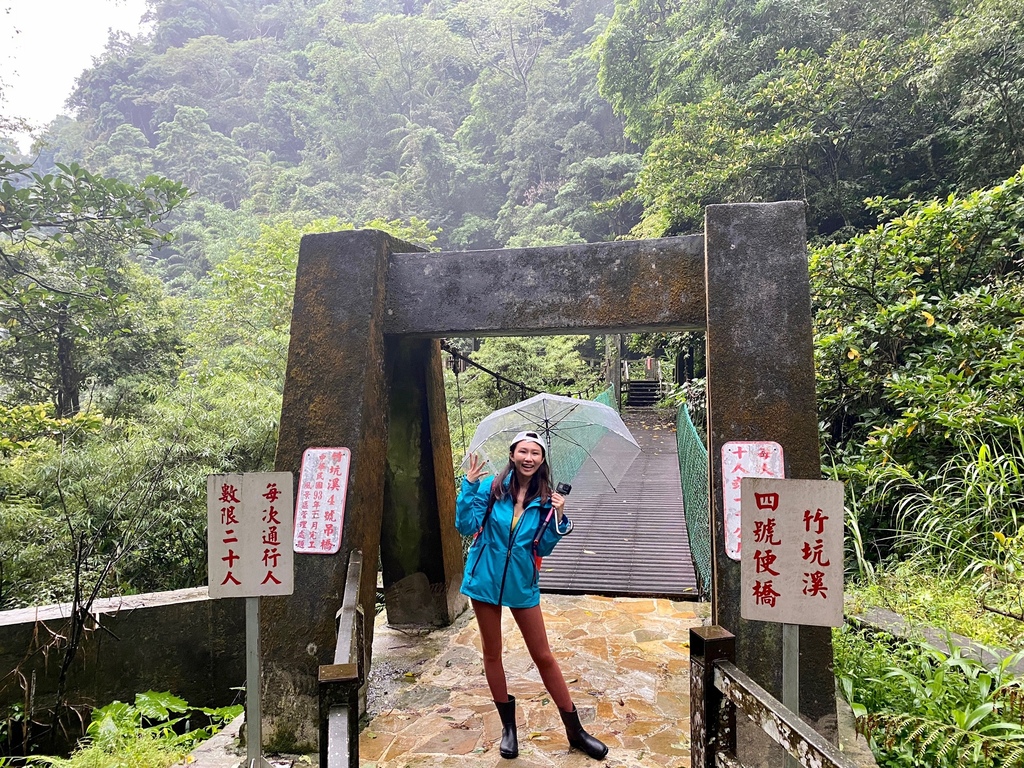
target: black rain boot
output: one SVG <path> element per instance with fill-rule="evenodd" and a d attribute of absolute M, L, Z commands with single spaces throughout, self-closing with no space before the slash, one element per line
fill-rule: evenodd
<path fill-rule="evenodd" d="M 601 760 L 607 755 L 608 747 L 602 742 L 585 731 L 580 722 L 578 711 L 574 705 L 572 712 L 558 710 L 566 730 L 567 736 L 570 746 L 578 749 L 584 752 L 590 757 L 597 760 Z"/>
<path fill-rule="evenodd" d="M 518 745 L 515 706 L 515 698 L 509 694 L 507 702 L 494 702 L 499 714 L 502 725 L 502 734 L 499 748 L 499 752 L 502 758 L 510 759 L 518 757 Z"/>

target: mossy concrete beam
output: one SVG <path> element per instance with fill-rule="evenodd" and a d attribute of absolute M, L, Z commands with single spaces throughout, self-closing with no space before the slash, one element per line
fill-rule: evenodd
<path fill-rule="evenodd" d="M 705 321 L 704 238 L 698 235 L 663 239 L 484 251 L 396 254 L 390 267 L 385 331 L 390 334 L 441 337 L 547 334 L 702 329 Z"/>

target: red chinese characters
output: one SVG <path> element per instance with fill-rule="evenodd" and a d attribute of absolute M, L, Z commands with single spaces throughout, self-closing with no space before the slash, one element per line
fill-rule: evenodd
<path fill-rule="evenodd" d="M 277 566 L 280 558 L 278 532 L 280 521 L 277 510 L 274 506 L 274 502 L 281 496 L 276 483 L 267 483 L 266 490 L 262 495 L 268 505 L 261 517 L 263 525 L 262 534 L 262 543 L 266 546 L 263 551 L 262 564 L 266 570 L 266 574 L 260 584 L 272 582 L 278 585 L 282 583 L 274 574 L 274 570 Z"/>
<path fill-rule="evenodd" d="M 294 552 L 330 555 L 340 549 L 351 452 L 346 448 L 311 448 L 304 451 L 300 475 L 299 496 L 293 545 Z"/>
<path fill-rule="evenodd" d="M 239 523 L 236 513 L 236 506 L 241 503 L 238 497 L 238 490 L 234 485 L 224 484 L 220 489 L 219 501 L 228 505 L 221 507 L 221 521 L 223 528 L 221 532 L 221 542 L 227 546 L 227 553 L 220 558 L 227 564 L 225 576 L 221 582 L 221 586 L 229 584 L 241 585 L 241 583 L 232 571 L 239 557 L 235 552 L 233 546 L 237 544 L 239 540 L 235 533 L 235 528 Z"/>
<path fill-rule="evenodd" d="M 806 540 L 802 541 L 801 556 L 807 566 L 819 565 L 822 569 L 829 567 L 831 561 L 825 557 L 823 540 L 817 537 L 812 543 Z M 803 595 L 827 597 L 828 588 L 824 583 L 825 573 L 819 570 L 803 572 Z M 805 510 L 803 514 L 804 532 L 808 534 L 821 535 L 830 516 L 824 514 L 819 507 L 813 513 L 809 510 Z"/>
<path fill-rule="evenodd" d="M 834 626 L 842 623 L 842 484 L 832 481 L 796 480 L 752 478 L 742 481 L 743 517 L 743 533 L 753 544 L 744 550 L 741 562 L 742 585 L 741 614 L 744 618 L 784 623 Z"/>
<path fill-rule="evenodd" d="M 292 516 L 290 506 L 292 495 L 292 477 L 290 473 L 249 473 L 229 475 L 213 475 L 207 478 L 209 591 L 211 597 L 252 597 L 275 594 L 291 594 L 293 582 L 293 554 L 287 544 L 292 538 Z"/>

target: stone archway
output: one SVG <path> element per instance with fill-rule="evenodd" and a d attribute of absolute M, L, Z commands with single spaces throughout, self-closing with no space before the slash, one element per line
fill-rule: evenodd
<path fill-rule="evenodd" d="M 724 555 L 720 447 L 730 440 L 775 440 L 784 447 L 787 478 L 820 478 L 804 205 L 798 202 L 709 206 L 703 235 L 653 240 L 491 251 L 428 253 L 375 230 L 305 236 L 301 243 L 276 470 L 297 472 L 305 447 L 343 445 L 353 450 L 342 551 L 336 555 L 296 557 L 295 594 L 263 600 L 264 731 L 271 747 L 317 749 L 317 670 L 334 653 L 334 615 L 340 605 L 348 551 L 361 549 L 368 564 L 383 559 L 388 607 L 418 623 L 448 624 L 460 611 L 461 547 L 453 526 L 455 493 L 437 337 L 562 333 L 613 333 L 688 328 L 706 331 L 714 557 L 713 620 L 736 635 L 737 665 L 778 697 L 782 696 L 781 625 L 744 621 L 739 614 L 739 564 Z M 800 713 L 834 739 L 835 706 L 830 629 L 801 627 Z M 359 599 L 371 616 L 376 584 L 374 568 L 366 568 Z M 372 622 L 366 623 L 365 649 L 372 646 Z"/>

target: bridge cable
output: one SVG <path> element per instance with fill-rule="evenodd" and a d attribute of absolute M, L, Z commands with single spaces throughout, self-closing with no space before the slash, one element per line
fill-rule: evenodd
<path fill-rule="evenodd" d="M 453 366 L 453 373 L 456 379 L 457 398 L 462 438 L 462 447 L 464 452 L 468 447 L 466 437 L 462 404 L 463 406 L 463 398 L 461 392 L 461 387 L 459 373 L 457 366 Z"/>
<path fill-rule="evenodd" d="M 543 394 L 543 390 L 538 390 L 528 386 L 523 382 L 510 379 L 482 365 L 454 349 L 445 339 L 440 339 L 441 349 L 456 358 L 492 376 L 497 382 L 496 386 L 501 394 L 501 383 L 504 382 L 520 390 L 520 399 L 526 399 L 526 393 Z M 580 398 L 590 395 L 596 387 L 592 385 L 582 391 L 574 393 L 567 393 L 568 396 L 574 396 Z"/>

